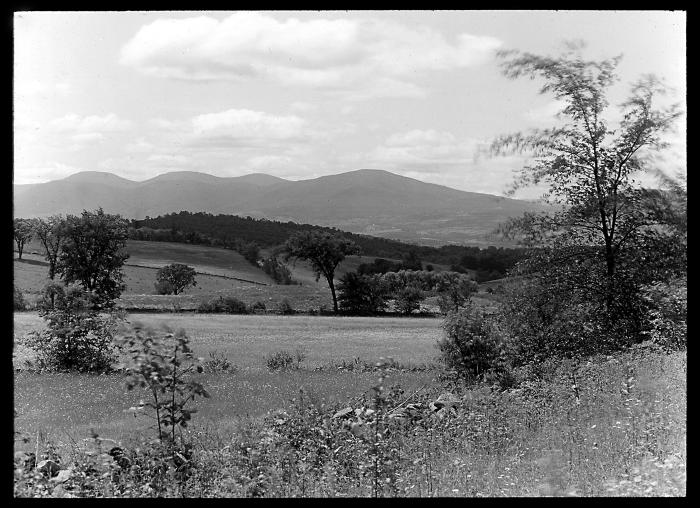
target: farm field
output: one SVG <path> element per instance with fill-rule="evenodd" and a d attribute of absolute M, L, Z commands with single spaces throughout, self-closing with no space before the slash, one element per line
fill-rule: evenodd
<path fill-rule="evenodd" d="M 365 393 L 376 381 L 376 374 L 368 372 L 320 372 L 313 369 L 335 361 L 359 359 L 374 363 L 381 357 L 392 357 L 403 364 L 418 365 L 432 362 L 437 351 L 435 342 L 440 333 L 440 319 L 363 318 L 288 316 L 148 314 L 129 314 L 128 320 L 157 328 L 167 323 L 172 329 L 184 328 L 188 332 L 195 355 L 207 358 L 212 351 L 225 356 L 241 370 L 236 374 L 203 375 L 203 381 L 213 396 L 197 402 L 202 421 L 214 421 L 218 425 L 229 426 L 240 416 L 258 417 L 271 410 L 287 406 L 292 398 L 297 397 L 302 387 L 310 396 L 331 401 L 342 400 Z M 93 429 L 101 435 L 122 439 L 134 431 L 145 429 L 149 423 L 123 411 L 134 405 L 145 395 L 126 391 L 120 375 L 39 374 L 28 372 L 16 372 L 15 379 L 16 430 L 29 433 L 50 432 L 65 441 L 67 431 L 77 437 L 85 437 Z M 293 353 L 298 349 L 307 354 L 300 371 L 269 373 L 265 364 L 265 355 L 281 350 Z M 14 339 L 43 328 L 43 321 L 35 312 L 14 313 Z M 431 381 L 436 373 L 429 371 L 397 372 L 391 376 L 391 382 L 413 389 Z M 16 348 L 16 365 L 20 366 L 23 358 L 31 357 L 20 348 Z M 50 406 L 51 412 L 43 411 Z"/>

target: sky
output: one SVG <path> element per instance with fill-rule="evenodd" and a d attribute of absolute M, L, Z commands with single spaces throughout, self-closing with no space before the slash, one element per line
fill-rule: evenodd
<path fill-rule="evenodd" d="M 609 92 L 611 106 L 621 103 L 634 80 L 649 72 L 661 77 L 673 92 L 663 102 L 678 102 L 685 109 L 686 85 L 686 16 L 684 12 L 648 11 L 241 11 L 132 11 L 128 12 L 15 12 L 14 22 L 14 184 L 53 181 L 81 171 L 105 171 L 139 182 L 170 171 L 197 171 L 223 177 L 262 172 L 295 181 L 360 169 L 378 169 L 462 190 L 503 195 L 514 172 L 528 162 L 520 156 L 492 157 L 478 156 L 495 136 L 556 125 L 559 105 L 549 96 L 538 94 L 542 81 L 504 78 L 495 52 L 508 48 L 556 57 L 568 40 L 585 40 L 584 56 L 596 60 L 624 55 L 617 69 L 620 80 Z M 686 172 L 685 115 L 668 138 L 670 149 L 655 163 L 667 173 Z M 534 198 L 533 190 L 521 192 L 515 197 Z"/>

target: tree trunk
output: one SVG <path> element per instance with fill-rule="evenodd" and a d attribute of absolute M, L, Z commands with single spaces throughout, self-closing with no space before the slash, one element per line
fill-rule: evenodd
<path fill-rule="evenodd" d="M 335 314 L 339 313 L 338 312 L 338 307 L 336 293 L 333 280 L 333 279 L 332 275 L 331 277 L 327 277 L 327 279 L 332 295 L 334 311 Z"/>

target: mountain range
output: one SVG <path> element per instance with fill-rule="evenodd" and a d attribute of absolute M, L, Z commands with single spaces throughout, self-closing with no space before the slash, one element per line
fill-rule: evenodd
<path fill-rule="evenodd" d="M 102 208 L 107 212 L 120 214 L 129 219 L 140 219 L 182 211 L 237 215 L 330 226 L 352 232 L 384 237 L 425 245 L 459 244 L 482 245 L 506 245 L 491 234 L 500 222 L 524 212 L 542 209 L 542 205 L 526 201 L 457 190 L 444 186 L 427 183 L 381 170 L 364 169 L 313 179 L 294 181 L 259 173 L 235 177 L 219 177 L 197 172 L 169 172 L 139 183 L 105 172 L 80 172 L 63 179 L 37 184 L 14 185 L 14 217 L 42 217 L 54 214 L 78 214 L 84 209 Z"/>

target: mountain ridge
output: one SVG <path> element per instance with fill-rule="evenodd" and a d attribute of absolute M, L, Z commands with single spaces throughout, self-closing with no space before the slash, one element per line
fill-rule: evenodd
<path fill-rule="evenodd" d="M 169 172 L 140 182 L 123 178 L 111 173 L 90 171 L 77 173 L 63 179 L 37 184 L 14 185 L 14 213 L 16 217 L 39 217 L 54 214 L 78 214 L 84 209 L 102 208 L 108 213 L 118 213 L 129 219 L 142 219 L 182 211 L 240 215 L 337 227 L 351 232 L 368 234 L 428 245 L 451 243 L 494 244 L 486 238 L 504 219 L 543 208 L 540 204 L 487 194 L 457 190 L 443 185 L 424 182 L 378 169 L 359 169 L 353 171 L 294 181 L 261 173 L 255 173 L 234 177 L 220 177 L 200 172 Z"/>

